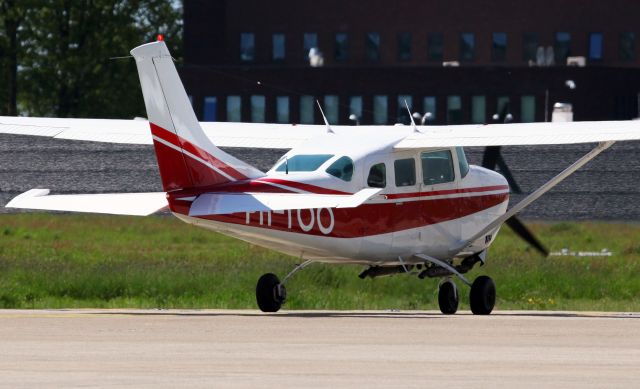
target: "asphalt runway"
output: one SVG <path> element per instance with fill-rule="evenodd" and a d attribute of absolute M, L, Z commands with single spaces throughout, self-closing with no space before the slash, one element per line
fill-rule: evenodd
<path fill-rule="evenodd" d="M 201 310 L 196 311 L 150 310 L 0 310 L 0 387 L 99 387 L 114 386 L 137 387 L 367 387 L 519 387 L 581 387 L 637 387 L 640 383 L 640 313 L 511 312 L 507 310 L 483 317 L 464 313 L 446 317 L 436 312 L 392 311 L 288 311 L 268 315 L 253 311 Z"/>

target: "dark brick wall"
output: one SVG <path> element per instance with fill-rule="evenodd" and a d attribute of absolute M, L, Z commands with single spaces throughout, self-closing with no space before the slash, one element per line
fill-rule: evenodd
<path fill-rule="evenodd" d="M 504 31 L 508 36 L 506 61 L 498 64 L 509 66 L 526 66 L 522 53 L 522 33 L 527 32 L 538 32 L 540 46 L 553 45 L 555 32 L 564 31 L 571 33 L 570 55 L 588 56 L 588 36 L 590 32 L 602 32 L 604 36 L 604 60 L 597 65 L 622 66 L 638 66 L 638 52 L 640 45 L 636 44 L 636 60 L 629 62 L 619 60 L 619 34 L 625 31 L 639 32 L 640 1 L 634 0 L 586 1 L 582 0 L 490 1 L 464 0 L 438 1 L 434 0 L 325 0 L 321 2 L 302 0 L 209 0 L 184 0 L 186 62 L 202 64 L 239 64 L 239 37 L 241 32 L 256 33 L 256 65 L 271 64 L 271 33 L 281 32 L 287 34 L 287 57 L 282 65 L 299 66 L 304 64 L 302 36 L 306 32 L 318 32 L 319 46 L 325 53 L 326 65 L 333 65 L 333 37 L 336 32 L 347 32 L 349 36 L 349 59 L 340 66 L 358 66 L 365 63 L 365 33 L 373 31 L 381 33 L 381 58 L 377 65 L 382 66 L 440 65 L 428 60 L 426 49 L 428 32 L 439 32 L 444 34 L 444 60 L 457 60 L 459 56 L 459 35 L 463 32 L 474 32 L 476 37 L 476 57 L 467 66 L 492 64 L 491 55 L 491 33 Z M 401 62 L 397 58 L 397 33 L 412 32 L 412 60 Z"/>

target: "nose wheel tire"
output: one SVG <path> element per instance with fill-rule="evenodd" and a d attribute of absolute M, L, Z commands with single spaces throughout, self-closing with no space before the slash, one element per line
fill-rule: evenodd
<path fill-rule="evenodd" d="M 258 281 L 256 288 L 256 298 L 259 309 L 263 312 L 277 312 L 285 302 L 286 298 L 286 289 L 284 285 L 280 283 L 280 281 L 277 276 L 271 273 L 268 273 L 261 276 Z"/>
<path fill-rule="evenodd" d="M 443 314 L 455 314 L 458 308 L 459 301 L 457 288 L 454 282 L 450 280 L 447 280 L 440 285 L 439 289 L 438 298 L 439 308 Z"/>
<path fill-rule="evenodd" d="M 479 276 L 474 281 L 471 287 L 470 296 L 470 307 L 473 314 L 480 315 L 487 315 L 491 313 L 495 305 L 496 293 L 495 284 L 491 278 L 487 276 Z"/>

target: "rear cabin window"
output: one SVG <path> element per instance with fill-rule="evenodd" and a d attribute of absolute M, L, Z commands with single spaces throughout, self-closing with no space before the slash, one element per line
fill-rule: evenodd
<path fill-rule="evenodd" d="M 354 167 L 352 159 L 346 156 L 340 158 L 333 163 L 327 168 L 326 172 L 331 175 L 348 182 L 351 181 L 353 173 Z"/>
<path fill-rule="evenodd" d="M 383 162 L 378 164 L 374 165 L 370 168 L 369 174 L 367 180 L 367 184 L 369 187 L 380 188 L 386 188 L 386 166 Z"/>
<path fill-rule="evenodd" d="M 397 187 L 410 186 L 415 185 L 416 181 L 415 161 L 412 157 L 407 159 L 401 159 L 394 161 L 395 183 Z"/>
<path fill-rule="evenodd" d="M 311 155 L 297 155 L 283 160 L 281 164 L 275 170 L 279 172 L 309 172 L 314 171 L 320 167 L 324 163 L 328 160 L 333 157 L 333 155 L 325 154 L 315 154 Z"/>
<path fill-rule="evenodd" d="M 453 166 L 452 156 L 450 150 L 443 150 L 445 151 L 425 152 L 421 153 L 421 158 L 423 177 L 423 183 L 426 185 L 431 185 L 450 182 L 454 181 L 455 176 Z"/>
<path fill-rule="evenodd" d="M 463 148 L 461 147 L 456 147 L 456 152 L 458 160 L 459 167 L 460 173 L 461 178 L 463 178 L 468 174 L 469 170 L 469 165 Z"/>

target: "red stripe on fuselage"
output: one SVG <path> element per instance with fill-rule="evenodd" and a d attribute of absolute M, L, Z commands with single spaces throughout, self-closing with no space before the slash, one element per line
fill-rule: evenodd
<path fill-rule="evenodd" d="M 510 188 L 504 184 L 499 186 L 495 186 L 477 187 L 457 189 L 444 190 L 425 192 L 419 192 L 403 193 L 391 194 L 385 195 L 389 199 L 393 199 L 410 198 L 430 196 L 445 195 L 465 193 L 479 193 L 493 191 L 503 190 L 507 190 Z"/>
<path fill-rule="evenodd" d="M 509 197 L 508 193 L 464 197 L 458 197 L 438 199 L 426 199 L 398 204 L 393 202 L 365 204 L 355 208 L 331 208 L 334 224 L 330 233 L 326 234 L 321 231 L 320 224 L 327 228 L 331 223 L 329 211 L 308 210 L 289 210 L 282 213 L 268 212 L 261 213 L 257 212 L 249 214 L 249 223 L 247 223 L 247 213 L 237 213 L 229 215 L 219 215 L 205 216 L 200 218 L 219 222 L 278 230 L 282 231 L 340 238 L 352 238 L 377 235 L 422 227 L 453 220 L 479 212 L 503 203 Z M 313 224 L 312 229 L 304 232 L 300 225 L 300 221 L 307 226 Z M 314 222 L 310 223 L 313 214 Z"/>
<path fill-rule="evenodd" d="M 232 167 L 226 164 L 206 151 L 188 141 L 174 133 L 152 123 L 150 125 L 152 134 L 163 140 L 172 144 L 200 158 L 236 180 L 245 180 L 249 178 L 247 177 Z"/>
<path fill-rule="evenodd" d="M 287 186 L 293 188 L 316 194 L 329 194 L 348 195 L 352 194 L 352 193 L 321 187 L 314 185 L 292 181 L 275 178 L 262 177 L 254 181 L 271 183 L 279 185 Z"/>

